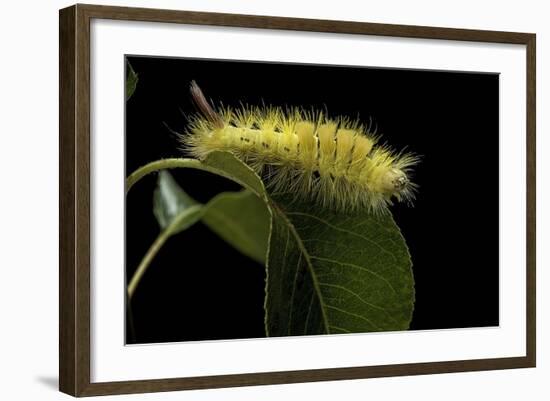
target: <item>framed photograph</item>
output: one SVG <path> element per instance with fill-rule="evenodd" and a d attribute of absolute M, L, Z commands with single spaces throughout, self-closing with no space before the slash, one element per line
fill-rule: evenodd
<path fill-rule="evenodd" d="M 84 396 L 535 367 L 535 34 L 85 5 L 77 5 L 60 10 L 60 390 L 74 396 Z"/>

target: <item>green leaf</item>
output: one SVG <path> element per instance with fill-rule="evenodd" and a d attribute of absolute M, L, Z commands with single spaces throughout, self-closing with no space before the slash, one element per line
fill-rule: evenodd
<path fill-rule="evenodd" d="M 214 232 L 240 252 L 261 263 L 265 263 L 267 252 L 267 244 L 269 232 L 270 216 L 265 203 L 248 189 L 238 192 L 228 192 L 220 193 L 209 201 L 204 207 L 191 197 L 181 188 L 168 171 L 164 170 L 159 172 L 157 187 L 154 194 L 154 214 L 161 228 L 165 229 L 172 224 L 171 236 L 186 229 L 201 219 Z M 192 213 L 188 218 L 182 220 L 177 217 L 193 206 L 201 206 L 199 214 Z M 173 225 L 175 218 L 180 222 L 178 226 Z"/>
<path fill-rule="evenodd" d="M 167 171 L 160 171 L 158 179 L 158 184 L 153 197 L 153 210 L 161 228 L 161 232 L 150 247 L 141 261 L 130 281 L 127 289 L 129 298 L 132 297 L 139 283 L 153 259 L 164 244 L 171 236 L 184 230 L 199 221 L 204 212 L 204 207 L 188 196 L 177 184 Z"/>
<path fill-rule="evenodd" d="M 408 329 L 412 315 L 414 299 L 414 287 L 410 256 L 405 242 L 391 215 L 375 216 L 366 212 L 347 214 L 331 212 L 312 205 L 278 199 L 275 207 L 268 260 L 268 273 L 266 307 L 266 330 L 270 336 L 403 330 Z"/>
<path fill-rule="evenodd" d="M 414 304 L 414 284 L 411 259 L 405 241 L 391 215 L 375 216 L 367 212 L 339 213 L 323 209 L 316 205 L 295 202 L 283 197 L 269 197 L 260 178 L 244 163 L 229 153 L 223 152 L 214 152 L 202 162 L 192 159 L 167 159 L 151 163 L 139 169 L 127 178 L 128 189 L 146 174 L 165 168 L 193 168 L 211 172 L 235 181 L 256 194 L 268 207 L 272 218 L 267 265 L 265 333 L 270 336 L 404 330 L 409 327 Z"/>
<path fill-rule="evenodd" d="M 127 100 L 132 96 L 136 89 L 138 81 L 138 76 L 134 70 L 133 69 L 130 63 L 127 60 L 127 66 L 126 87 L 126 100 Z"/>
<path fill-rule="evenodd" d="M 267 252 L 267 240 L 269 233 L 270 217 L 266 204 L 248 189 L 238 192 L 226 192 L 218 194 L 205 205 L 200 204 L 186 193 L 178 184 L 167 170 L 160 170 L 158 177 L 157 186 L 153 198 L 153 212 L 162 230 L 141 261 L 130 281 L 128 288 L 129 297 L 132 297 L 139 283 L 151 262 L 167 240 L 172 236 L 186 229 L 201 220 L 227 242 L 239 251 L 261 263 L 265 263 Z M 252 183 L 254 175 L 238 166 L 234 171 L 241 172 L 239 176 L 242 181 Z M 215 167 L 208 167 L 200 166 L 207 171 L 217 171 Z M 219 164 L 225 165 L 222 157 Z"/>
<path fill-rule="evenodd" d="M 126 182 L 126 193 L 130 190 L 134 184 L 145 176 L 151 173 L 166 169 L 185 168 L 190 168 L 209 172 L 226 178 L 237 183 L 253 192 L 261 198 L 265 200 L 266 196 L 265 188 L 262 181 L 253 170 L 230 153 L 226 152 L 217 151 L 209 154 L 207 158 L 203 161 L 190 158 L 175 158 L 161 159 L 147 164 L 139 168 L 127 177 Z"/>
<path fill-rule="evenodd" d="M 214 232 L 240 252 L 265 265 L 270 224 L 270 215 L 265 203 L 249 190 L 236 193 L 225 192 L 212 199 L 206 206 L 202 221 Z"/>
<path fill-rule="evenodd" d="M 178 217 L 182 213 L 195 206 L 194 210 L 200 211 L 200 213 L 192 213 L 189 218 L 182 220 L 180 217 L 178 220 L 180 224 L 171 228 L 171 235 L 181 232 L 200 219 L 203 213 L 202 206 L 185 192 L 181 188 L 173 178 L 169 172 L 165 171 L 160 171 L 158 176 L 157 187 L 154 193 L 153 202 L 153 212 L 162 230 L 165 229 L 171 225 Z"/>
<path fill-rule="evenodd" d="M 210 167 L 209 171 L 227 178 L 238 183 L 253 192 L 261 198 L 267 199 L 267 194 L 263 183 L 259 176 L 247 165 L 230 153 L 226 152 L 217 151 L 209 154 L 203 163 L 205 167 Z"/>

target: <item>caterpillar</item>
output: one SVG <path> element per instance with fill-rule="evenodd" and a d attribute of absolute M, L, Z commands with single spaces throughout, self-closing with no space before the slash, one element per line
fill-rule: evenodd
<path fill-rule="evenodd" d="M 379 137 L 358 121 L 343 117 L 329 118 L 324 112 L 308 111 L 298 107 L 283 109 L 271 106 L 261 108 L 244 105 L 236 109 L 221 106 L 218 111 L 208 102 L 196 82 L 192 81 L 190 87 L 191 97 L 199 112 L 189 117 L 188 130 L 180 137 L 184 150 L 196 158 L 203 159 L 213 151 L 220 150 L 232 153 L 256 171 L 266 181 L 266 188 L 273 193 L 291 194 L 296 200 L 306 200 L 314 202 L 322 207 L 342 211 L 351 211 L 365 209 L 376 214 L 387 213 L 394 200 L 412 203 L 417 187 L 410 179 L 412 168 L 418 161 L 418 157 L 410 153 L 392 151 L 388 146 L 379 144 Z"/>

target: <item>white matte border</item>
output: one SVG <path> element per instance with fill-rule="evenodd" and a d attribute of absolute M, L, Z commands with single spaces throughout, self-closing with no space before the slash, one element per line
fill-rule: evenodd
<path fill-rule="evenodd" d="M 525 356 L 525 306 L 526 126 L 526 50 L 524 45 L 516 45 L 301 32 L 104 20 L 93 19 L 91 25 L 91 337 L 91 381 L 98 382 L 324 368 L 520 356 Z M 124 80 L 124 54 L 309 63 L 448 70 L 500 72 L 500 327 L 483 328 L 234 340 L 124 346 Z"/>

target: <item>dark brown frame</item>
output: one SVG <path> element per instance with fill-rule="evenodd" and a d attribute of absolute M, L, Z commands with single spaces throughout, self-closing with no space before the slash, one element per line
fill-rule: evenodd
<path fill-rule="evenodd" d="M 61 10 L 59 15 L 60 37 L 60 213 L 60 266 L 59 387 L 61 391 L 74 396 L 85 396 L 241 386 L 396 376 L 532 367 L 536 365 L 535 240 L 535 125 L 536 115 L 535 100 L 536 34 L 365 23 L 355 22 L 162 10 L 88 5 L 78 4 Z M 527 89 L 527 200 L 526 317 L 526 357 L 517 357 L 325 369 L 256 373 L 201 377 L 90 383 L 90 103 L 90 22 L 92 18 L 238 27 L 371 35 L 519 44 L 526 46 Z"/>

